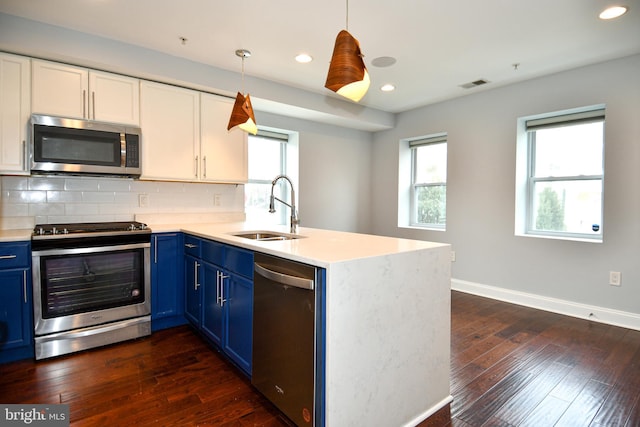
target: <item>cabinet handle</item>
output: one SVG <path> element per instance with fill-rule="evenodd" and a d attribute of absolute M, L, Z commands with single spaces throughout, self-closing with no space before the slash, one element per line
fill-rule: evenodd
<path fill-rule="evenodd" d="M 196 248 L 197 246 L 198 245 L 187 243 L 185 244 L 184 245 L 184 246 L 190 249 Z"/>
<path fill-rule="evenodd" d="M 1 255 L 0 258 L 0 260 L 10 259 L 14 259 L 18 256 L 16 255 Z"/>
<path fill-rule="evenodd" d="M 83 96 L 82 94 L 83 100 L 83 118 L 87 118 L 87 105 L 86 107 L 87 101 L 87 95 L 86 90 L 83 90 Z"/>
<path fill-rule="evenodd" d="M 23 284 L 24 300 L 25 305 L 27 302 L 27 271 L 25 270 L 23 270 Z"/>
<path fill-rule="evenodd" d="M 216 304 L 219 305 L 220 305 L 220 272 L 218 269 L 216 272 Z"/>
<path fill-rule="evenodd" d="M 197 291 L 200 285 L 198 282 L 198 270 L 199 266 L 200 266 L 198 262 L 194 262 L 194 279 L 195 277 L 194 284 L 194 290 L 196 290 Z"/>
<path fill-rule="evenodd" d="M 198 175 L 198 162 L 199 156 L 196 156 L 195 158 L 195 162 L 194 167 L 195 171 L 194 175 L 197 179 Z"/>
<path fill-rule="evenodd" d="M 224 279 L 228 278 L 229 276 L 218 270 L 217 273 L 217 299 L 216 301 L 220 307 L 223 307 L 226 300 L 224 296 Z"/>
<path fill-rule="evenodd" d="M 206 178 L 207 172 L 207 168 L 206 170 L 207 163 L 206 156 L 203 156 L 203 178 Z"/>
<path fill-rule="evenodd" d="M 22 143 L 22 149 L 23 163 L 22 161 L 23 169 L 24 171 L 28 171 L 27 159 L 28 157 L 27 151 L 27 147 L 26 140 L 23 140 Z"/>
<path fill-rule="evenodd" d="M 95 102 L 95 91 L 92 91 L 92 113 L 94 121 L 96 119 L 95 110 L 96 107 Z"/>
<path fill-rule="evenodd" d="M 157 260 L 158 246 L 157 236 L 154 236 L 154 264 L 157 264 Z"/>

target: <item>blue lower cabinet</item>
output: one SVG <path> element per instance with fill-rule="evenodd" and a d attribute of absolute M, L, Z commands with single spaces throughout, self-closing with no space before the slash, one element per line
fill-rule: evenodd
<path fill-rule="evenodd" d="M 200 329 L 202 316 L 201 310 L 202 306 L 201 302 L 202 300 L 201 282 L 202 274 L 202 261 L 192 256 L 186 255 L 184 258 L 184 299 L 185 303 L 184 314 L 186 319 L 196 328 Z"/>
<path fill-rule="evenodd" d="M 253 317 L 253 280 L 241 276 L 230 274 L 227 280 L 228 286 L 225 292 L 225 308 L 227 313 L 226 336 L 224 350 L 229 356 L 233 360 L 247 373 L 251 374 Z"/>
<path fill-rule="evenodd" d="M 29 252 L 30 248 L 30 242 L 20 242 L 16 243 L 0 243 L 0 363 L 4 363 L 34 357 L 33 330 L 32 284 Z"/>
<path fill-rule="evenodd" d="M 161 330 L 186 323 L 184 315 L 184 287 L 183 264 L 175 261 L 181 259 L 182 251 L 182 233 L 159 233 L 152 236 L 151 258 L 151 283 L 152 331 Z"/>
<path fill-rule="evenodd" d="M 204 285 L 202 305 L 203 305 L 203 312 L 202 331 L 213 343 L 220 347 L 224 346 L 223 345 L 224 303 L 221 299 L 224 293 L 224 289 L 219 288 L 224 285 L 224 276 L 220 277 L 222 273 L 222 268 L 204 261 L 202 269 Z"/>
<path fill-rule="evenodd" d="M 197 328 L 207 340 L 216 346 L 232 361 L 247 374 L 251 376 L 253 296 L 253 252 L 216 242 L 187 235 L 185 239 L 184 275 L 185 279 L 185 316 L 193 326 Z"/>

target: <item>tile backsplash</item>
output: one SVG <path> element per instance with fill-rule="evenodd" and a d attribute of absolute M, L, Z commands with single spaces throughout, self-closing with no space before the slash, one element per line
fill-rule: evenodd
<path fill-rule="evenodd" d="M 90 177 L 24 176 L 2 176 L 0 181 L 2 194 L 0 201 L 0 229 L 31 228 L 37 223 L 124 221 L 135 220 L 134 216 L 144 214 L 211 213 L 244 212 L 244 185 L 145 181 L 122 178 Z"/>

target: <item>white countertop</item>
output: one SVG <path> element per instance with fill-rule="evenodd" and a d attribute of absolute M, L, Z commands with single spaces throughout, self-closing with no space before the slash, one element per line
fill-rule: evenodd
<path fill-rule="evenodd" d="M 0 242 L 30 241 L 33 229 L 10 229 L 6 230 L 2 229 L 0 231 Z"/>
<path fill-rule="evenodd" d="M 445 246 L 445 244 L 364 234 L 300 227 L 297 233 L 301 238 L 279 241 L 257 241 L 232 235 L 244 231 L 275 231 L 289 233 L 288 226 L 276 226 L 262 227 L 258 225 L 241 222 L 235 223 L 191 224 L 148 224 L 154 233 L 171 232 L 179 231 L 229 244 L 247 249 L 275 255 L 325 268 L 332 264 L 350 261 L 355 259 L 375 257 Z"/>
<path fill-rule="evenodd" d="M 264 227 L 244 222 L 231 222 L 233 223 L 158 224 L 148 223 L 153 233 L 174 232 L 183 232 L 251 250 L 279 256 L 325 268 L 334 263 L 345 262 L 356 259 L 383 256 L 398 253 L 427 249 L 444 246 L 444 244 L 431 242 L 346 232 L 300 227 L 298 232 L 299 238 L 290 240 L 274 241 L 257 241 L 232 235 L 244 231 L 274 231 L 289 234 L 289 226 L 272 226 Z M 0 230 L 0 242 L 27 241 L 31 239 L 32 229 L 19 229 L 15 230 Z"/>

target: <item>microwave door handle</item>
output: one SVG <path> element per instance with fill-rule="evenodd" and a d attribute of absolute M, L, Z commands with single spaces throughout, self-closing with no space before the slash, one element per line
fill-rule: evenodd
<path fill-rule="evenodd" d="M 121 156 L 121 167 L 125 167 L 126 165 L 126 138 L 125 133 L 120 133 L 120 140 L 121 148 L 120 152 Z"/>

